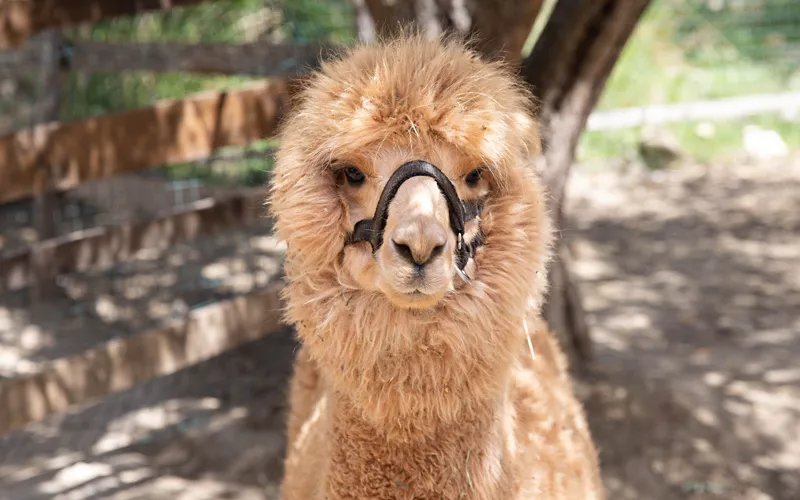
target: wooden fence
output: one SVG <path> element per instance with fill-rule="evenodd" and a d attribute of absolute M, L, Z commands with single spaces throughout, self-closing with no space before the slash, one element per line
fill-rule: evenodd
<path fill-rule="evenodd" d="M 203 361 L 281 328 L 281 302 L 279 298 L 280 284 L 251 294 L 215 303 L 161 326 L 126 338 L 114 339 L 81 353 L 53 361 L 34 374 L 0 383 L 0 434 L 12 431 L 74 405 L 87 403 L 111 393 L 124 390 L 154 377 L 167 375 L 187 366 Z"/>
<path fill-rule="evenodd" d="M 51 52 L 46 62 L 24 42 L 33 33 L 55 27 L 195 3 L 201 0 L 140 0 L 132 3 L 113 0 L 0 0 L 0 70 L 6 74 L 45 62 L 60 72 L 138 71 L 243 74 L 274 79 L 227 92 L 211 92 L 128 111 L 68 122 L 50 121 L 0 138 L 0 204 L 33 198 L 35 211 L 50 211 L 49 197 L 93 180 L 170 164 L 196 161 L 211 157 L 222 146 L 242 146 L 274 135 L 289 106 L 297 75 L 316 65 L 323 54 L 322 46 L 247 44 L 117 44 L 93 42 L 72 43 L 54 36 L 56 58 Z M 154 376 L 166 374 L 229 349 L 278 327 L 280 318 L 279 284 L 270 288 L 198 309 L 177 323 L 98 346 L 76 357 L 57 360 L 36 374 L 0 383 L 0 432 L 12 430 L 74 404 L 87 402 Z M 24 249 L 0 259 L 0 291 L 30 288 L 35 301 L 45 297 L 60 273 L 103 267 L 131 258 L 141 249 L 163 247 L 252 221 L 254 213 L 246 208 L 263 200 L 265 189 L 241 191 L 221 198 L 201 200 L 146 221 L 85 229 L 58 236 L 39 226 L 41 239 Z M 98 380 L 98 368 L 107 379 Z"/>
<path fill-rule="evenodd" d="M 85 41 L 71 42 L 63 39 L 58 46 L 58 63 L 61 69 L 87 74 L 106 72 L 137 71 L 150 72 L 183 72 L 203 74 L 214 74 L 243 75 L 259 77 L 288 77 L 303 73 L 311 66 L 315 65 L 323 51 L 332 51 L 336 48 L 313 44 L 301 45 L 254 42 L 233 45 L 222 43 L 137 43 Z M 35 44 L 25 44 L 18 49 L 0 52 L 0 74 L 12 74 L 20 71 L 40 68 L 45 61 L 45 56 Z"/>
<path fill-rule="evenodd" d="M 22 43 L 30 36 L 43 30 L 90 22 L 96 22 L 109 18 L 126 15 L 131 15 L 168 8 L 197 4 L 205 0 L 138 0 L 134 1 L 116 0 L 0 0 L 0 49 L 17 46 Z"/>
<path fill-rule="evenodd" d="M 207 158 L 217 149 L 224 146 L 245 145 L 259 139 L 273 136 L 289 102 L 289 94 L 285 82 L 273 82 L 227 92 L 216 92 L 176 101 L 159 103 L 150 107 L 64 123 L 47 123 L 0 138 L 0 162 L 4 170 L 3 184 L 0 188 L 0 203 L 12 201 L 44 191 L 62 191 L 88 181 L 146 168 Z"/>

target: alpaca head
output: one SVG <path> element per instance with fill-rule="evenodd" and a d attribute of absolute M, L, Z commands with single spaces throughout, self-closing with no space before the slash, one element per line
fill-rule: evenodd
<path fill-rule="evenodd" d="M 538 131 L 530 113 L 530 98 L 502 66 L 482 60 L 455 41 L 428 41 L 414 36 L 381 45 L 357 48 L 342 59 L 324 64 L 300 95 L 296 108 L 285 126 L 276 171 L 278 189 L 273 198 L 278 225 L 289 244 L 315 261 L 315 271 L 335 271 L 343 285 L 381 293 L 395 306 L 403 308 L 430 308 L 464 285 L 464 277 L 480 272 L 471 258 L 463 275 L 456 266 L 457 236 L 451 228 L 448 203 L 434 179 L 416 176 L 402 183 L 388 207 L 381 245 L 374 249 L 367 241 L 347 246 L 347 237 L 359 221 L 372 218 L 387 180 L 403 164 L 416 159 L 432 163 L 449 178 L 461 200 L 481 206 L 492 204 L 492 198 L 524 189 L 530 181 L 531 158 L 538 153 Z M 467 245 L 479 236 L 482 229 L 480 216 L 466 222 L 464 240 Z M 527 242 L 539 251 L 544 231 L 540 231 Z M 291 212 L 282 205 L 283 195 L 294 201 Z"/>
<path fill-rule="evenodd" d="M 491 339 L 489 332 L 516 331 L 529 304 L 542 296 L 550 233 L 541 186 L 533 164 L 539 153 L 539 137 L 529 94 L 501 64 L 482 60 L 457 40 L 427 40 L 418 36 L 406 36 L 390 42 L 356 47 L 337 60 L 326 62 L 303 88 L 283 128 L 270 201 L 278 235 L 287 242 L 286 276 L 289 316 L 308 345 L 328 336 L 337 336 L 311 355 L 330 358 L 331 366 L 345 370 L 348 356 L 360 355 L 359 364 L 377 363 L 380 356 L 409 343 L 411 327 L 399 330 L 396 325 L 430 324 L 431 318 L 452 323 L 454 339 L 445 339 L 464 348 L 494 341 L 510 345 L 508 339 Z M 434 178 L 419 176 L 403 181 L 387 208 L 382 244 L 375 248 L 366 241 L 349 242 L 357 222 L 372 218 L 388 180 L 404 163 L 418 160 L 430 163 L 446 175 L 461 201 L 481 205 L 480 214 L 464 223 L 463 244 L 469 244 L 481 236 L 483 243 L 465 265 L 463 278 L 456 264 L 459 241 L 453 230 L 450 206 Z M 470 330 L 484 330 L 470 338 Z"/>

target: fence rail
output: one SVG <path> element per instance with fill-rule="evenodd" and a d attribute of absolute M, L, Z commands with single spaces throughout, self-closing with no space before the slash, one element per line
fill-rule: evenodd
<path fill-rule="evenodd" d="M 74 405 L 87 403 L 106 395 L 125 390 L 154 377 L 171 374 L 185 367 L 205 360 L 281 328 L 282 306 L 279 293 L 283 286 L 279 283 L 260 291 L 220 302 L 192 311 L 184 317 L 161 327 L 127 337 L 115 339 L 76 355 L 54 361 L 37 373 L 0 383 L 0 434 L 18 429 L 29 423 L 41 420 L 54 413 L 66 410 Z"/>
<path fill-rule="evenodd" d="M 316 44 L 301 45 L 258 42 L 237 44 L 215 43 L 119 43 L 88 41 L 65 42 L 60 47 L 59 61 L 62 69 L 85 74 L 132 71 L 165 73 L 170 72 L 237 75 L 261 77 L 284 77 L 297 75 L 317 65 L 323 51 L 335 51 L 335 47 Z M 35 69 L 41 66 L 44 55 L 38 47 L 27 44 L 15 50 L 0 52 L 0 74 L 10 74 L 28 69 Z"/>
<path fill-rule="evenodd" d="M 587 125 L 587 130 L 611 130 L 653 124 L 684 122 L 696 120 L 711 120 L 734 119 L 765 113 L 781 113 L 796 117 L 800 112 L 800 92 L 776 93 L 778 94 L 754 95 L 694 102 L 647 106 L 594 112 L 589 118 Z"/>
<path fill-rule="evenodd" d="M 19 45 L 32 35 L 45 29 L 66 26 L 88 22 L 97 22 L 107 18 L 144 13 L 148 11 L 161 10 L 200 3 L 206 0 L 139 0 L 133 1 L 111 0 L 0 0 L 0 50 Z"/>
<path fill-rule="evenodd" d="M 0 164 L 4 166 L 3 181 L 0 190 L 0 204 L 24 198 L 40 192 L 62 191 L 92 180 L 151 167 L 198 160 L 211 156 L 216 149 L 225 146 L 245 145 L 257 140 L 275 135 L 280 121 L 288 107 L 291 86 L 284 82 L 273 82 L 225 92 L 208 93 L 182 100 L 159 103 L 150 107 L 71 122 L 43 124 L 0 138 Z"/>
<path fill-rule="evenodd" d="M 52 222 L 56 193 L 75 188 L 87 182 L 156 167 L 211 159 L 219 147 L 243 146 L 275 135 L 303 72 L 316 66 L 328 48 L 311 44 L 298 46 L 257 42 L 240 44 L 118 43 L 67 40 L 53 28 L 193 4 L 203 0 L 0 0 L 0 74 L 34 74 L 46 71 L 54 85 L 45 85 L 46 109 L 55 109 L 55 115 L 35 116 L 37 125 L 0 138 L 0 205 L 33 197 L 34 226 L 38 239 L 13 255 L 0 258 L 0 292 L 30 288 L 31 305 L 54 296 L 58 275 L 105 267 L 134 257 L 140 250 L 162 248 L 226 229 L 251 223 L 263 214 L 264 189 L 219 190 L 207 198 L 161 213 L 146 221 L 94 227 L 55 237 L 44 222 Z M 281 328 L 281 283 L 245 295 L 215 302 L 168 321 L 165 325 L 112 340 L 44 364 L 36 373 L 0 382 L 0 435 L 51 415 L 207 359 Z M 173 101 L 162 101 L 148 107 L 68 122 L 55 121 L 62 89 L 59 84 L 65 72 L 88 74 L 131 71 L 242 75 L 277 79 L 232 90 L 205 93 Z M 45 46 L 28 37 L 49 29 L 53 41 Z"/>
<path fill-rule="evenodd" d="M 256 207 L 261 207 L 265 196 L 263 190 L 258 190 L 232 195 L 222 199 L 208 198 L 191 203 L 184 208 L 147 221 L 86 229 L 36 243 L 24 250 L 0 260 L 0 290 L 14 291 L 33 285 L 35 281 L 53 279 L 58 274 L 102 268 L 133 257 L 139 250 L 165 248 L 181 242 L 190 241 L 202 235 L 240 226 L 251 222 L 262 214 L 256 212 Z"/>

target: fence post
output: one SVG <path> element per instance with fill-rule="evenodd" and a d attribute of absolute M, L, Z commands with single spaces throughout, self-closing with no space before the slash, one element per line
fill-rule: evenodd
<path fill-rule="evenodd" d="M 44 243 L 56 234 L 54 217 L 59 205 L 59 196 L 52 190 L 54 181 L 52 165 L 38 165 L 40 173 L 33 200 L 33 222 L 37 235 L 37 239 L 32 248 L 31 257 L 32 287 L 31 285 L 32 300 L 34 304 L 53 296 L 57 290 L 54 265 L 52 255 L 46 251 Z M 62 73 L 60 65 L 63 36 L 59 30 L 51 29 L 41 34 L 42 63 L 40 69 L 40 86 L 39 101 L 34 112 L 33 120 L 38 123 L 57 121 L 60 115 L 62 84 Z"/>

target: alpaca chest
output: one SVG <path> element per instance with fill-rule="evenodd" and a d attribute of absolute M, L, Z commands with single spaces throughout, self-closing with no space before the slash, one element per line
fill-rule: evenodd
<path fill-rule="evenodd" d="M 406 443 L 390 441 L 357 415 L 339 411 L 333 420 L 329 464 L 325 480 L 328 498 L 339 500 L 361 499 L 390 500 L 441 499 L 500 500 L 513 498 L 512 458 L 508 455 L 500 429 L 489 419 L 471 417 L 466 419 L 468 425 L 452 425 L 438 430 L 433 437 Z"/>

